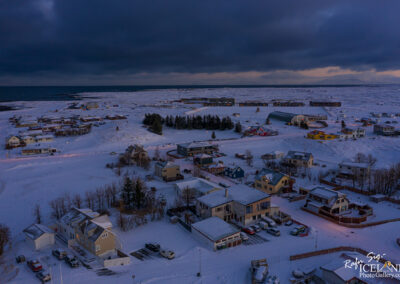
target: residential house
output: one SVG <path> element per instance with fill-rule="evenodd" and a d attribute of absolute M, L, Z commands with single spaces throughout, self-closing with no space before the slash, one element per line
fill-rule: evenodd
<path fill-rule="evenodd" d="M 196 214 L 202 218 L 208 218 L 213 216 L 218 217 L 227 222 L 236 222 L 242 226 L 246 226 L 256 222 L 265 216 L 269 216 L 274 213 L 271 207 L 270 199 L 270 195 L 256 189 L 243 185 L 236 185 L 224 190 L 215 191 L 197 198 L 196 203 Z M 279 210 L 277 206 L 273 210 Z"/>
<path fill-rule="evenodd" d="M 244 131 L 244 135 L 247 136 L 274 136 L 278 135 L 278 131 L 264 128 L 265 127 L 259 126 L 252 126 L 250 127 Z"/>
<path fill-rule="evenodd" d="M 242 101 L 244 102 L 239 102 L 239 107 L 252 106 L 264 107 L 268 106 L 268 103 L 267 102 L 257 101 Z"/>
<path fill-rule="evenodd" d="M 339 138 L 342 139 L 353 139 L 365 137 L 366 134 L 365 129 L 361 128 L 355 129 L 346 128 L 343 128 L 338 134 Z"/>
<path fill-rule="evenodd" d="M 197 142 L 199 143 L 191 142 L 193 143 L 189 143 L 179 144 L 177 146 L 177 153 L 181 155 L 186 157 L 189 156 L 193 156 L 197 154 L 212 154 L 217 151 L 218 151 L 218 145 L 214 144 L 211 144 L 203 142 Z"/>
<path fill-rule="evenodd" d="M 204 154 L 198 154 L 194 156 L 193 160 L 194 164 L 199 166 L 201 167 L 205 166 L 209 166 L 209 165 L 213 164 L 213 157 L 210 155 L 206 154 L 202 153 Z"/>
<path fill-rule="evenodd" d="M 306 168 L 312 167 L 314 158 L 312 154 L 311 153 L 296 151 L 289 151 L 287 155 L 285 157 L 283 161 L 285 163 L 292 166 L 297 167 L 308 167 Z"/>
<path fill-rule="evenodd" d="M 233 179 L 242 178 L 244 177 L 244 171 L 241 167 L 237 166 L 233 167 L 225 167 L 224 171 L 224 175 L 228 177 Z"/>
<path fill-rule="evenodd" d="M 219 185 L 204 179 L 200 178 L 194 178 L 179 182 L 178 182 L 174 185 L 177 195 L 181 195 L 182 191 L 188 188 L 194 191 L 197 197 L 198 196 L 202 196 L 219 190 L 222 188 Z"/>
<path fill-rule="evenodd" d="M 280 192 L 282 188 L 287 187 L 290 185 L 290 179 L 288 175 L 278 172 L 276 172 L 270 169 L 262 169 L 256 176 L 254 185 L 256 189 L 263 191 L 269 194 L 272 194 Z"/>
<path fill-rule="evenodd" d="M 41 249 L 55 244 L 55 233 L 51 229 L 44 225 L 40 224 L 33 224 L 23 230 L 24 235 L 25 233 L 26 240 L 35 250 L 39 250 Z"/>
<path fill-rule="evenodd" d="M 300 107 L 306 105 L 302 102 L 290 101 L 274 101 L 273 104 L 274 107 Z"/>
<path fill-rule="evenodd" d="M 211 217 L 201 221 L 191 224 L 192 232 L 199 240 L 201 240 L 211 247 L 214 251 L 225 248 L 234 247 L 241 244 L 240 229 L 232 225 L 227 223 L 221 219 L 217 217 Z"/>
<path fill-rule="evenodd" d="M 21 127 L 33 127 L 38 126 L 38 121 L 36 120 L 18 120 L 17 125 L 16 123 L 16 127 L 20 128 Z"/>
<path fill-rule="evenodd" d="M 318 213 L 322 210 L 332 215 L 339 214 L 349 209 L 349 201 L 345 194 L 334 190 L 332 190 L 322 186 L 318 186 L 309 191 L 304 207 L 314 212 Z"/>
<path fill-rule="evenodd" d="M 321 107 L 341 107 L 341 102 L 322 101 L 310 101 L 309 104 L 310 106 Z"/>
<path fill-rule="evenodd" d="M 391 136 L 396 135 L 396 132 L 394 127 L 390 125 L 376 124 L 375 123 L 373 130 L 374 133 L 378 135 L 387 136 Z"/>
<path fill-rule="evenodd" d="M 308 139 L 321 140 L 332 140 L 338 138 L 339 138 L 339 136 L 334 134 L 328 134 L 323 131 L 318 130 L 314 130 L 306 134 Z"/>
<path fill-rule="evenodd" d="M 339 163 L 338 168 L 337 176 L 341 178 L 354 179 L 352 178 L 363 176 L 361 177 L 365 177 L 369 174 L 370 170 L 370 166 L 366 163 L 346 162 L 341 162 L 343 163 Z"/>
<path fill-rule="evenodd" d="M 268 119 L 272 119 L 282 121 L 288 123 L 286 124 L 295 125 L 299 125 L 303 122 L 306 123 L 307 121 L 306 117 L 303 115 L 290 113 L 278 111 L 273 111 L 275 112 L 271 112 L 268 116 Z"/>
<path fill-rule="evenodd" d="M 183 179 L 183 175 L 181 175 L 180 171 L 180 167 L 172 162 L 168 161 L 169 162 L 161 162 L 159 161 L 155 163 L 155 175 L 162 178 L 165 181 L 174 181 L 178 180 Z"/>
<path fill-rule="evenodd" d="M 103 119 L 103 118 L 96 116 L 86 116 L 84 117 L 80 117 L 80 120 L 83 122 L 87 122 L 102 121 Z"/>
<path fill-rule="evenodd" d="M 35 142 L 49 142 L 53 141 L 53 136 L 51 135 L 39 135 L 41 136 L 36 136 L 35 138 Z"/>
<path fill-rule="evenodd" d="M 36 142 L 36 138 L 32 136 L 24 136 L 23 138 L 22 136 L 22 141 L 23 141 L 25 145 L 31 144 Z"/>
<path fill-rule="evenodd" d="M 274 152 L 267 153 L 261 156 L 262 159 L 265 160 L 273 160 L 283 158 L 285 154 L 283 153 L 285 152 L 277 151 L 272 151 Z"/>
<path fill-rule="evenodd" d="M 225 167 L 222 161 L 218 161 L 217 163 L 214 163 L 206 167 L 206 170 L 210 173 L 215 175 L 219 175 L 224 174 L 225 168 Z"/>
<path fill-rule="evenodd" d="M 22 149 L 21 152 L 22 155 L 32 155 L 47 154 L 51 154 L 51 155 L 57 152 L 58 151 L 54 148 L 24 148 L 26 149 Z"/>
<path fill-rule="evenodd" d="M 117 239 L 114 233 L 111 231 L 112 225 L 107 215 L 102 215 L 89 209 L 83 209 L 73 208 L 57 222 L 59 235 L 67 241 L 69 246 L 75 242 L 86 249 L 94 255 L 99 256 L 116 250 L 117 246 Z"/>
<path fill-rule="evenodd" d="M 25 146 L 25 145 L 22 139 L 18 136 L 10 136 L 10 137 L 6 139 L 6 148 L 8 149 L 18 147 Z"/>

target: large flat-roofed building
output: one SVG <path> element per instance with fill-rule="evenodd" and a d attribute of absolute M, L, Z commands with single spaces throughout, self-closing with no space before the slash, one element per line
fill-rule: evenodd
<path fill-rule="evenodd" d="M 291 113 L 278 111 L 273 111 L 275 112 L 271 112 L 268 116 L 268 119 L 272 119 L 282 121 L 286 123 L 294 125 L 298 125 L 302 123 L 300 122 L 307 122 L 307 118 L 304 115 Z"/>
<path fill-rule="evenodd" d="M 203 142 L 191 142 L 193 143 L 188 143 L 178 144 L 177 147 L 177 153 L 184 156 L 192 156 L 198 154 L 212 154 L 217 151 L 218 151 L 218 145 L 216 144 L 211 144 Z"/>

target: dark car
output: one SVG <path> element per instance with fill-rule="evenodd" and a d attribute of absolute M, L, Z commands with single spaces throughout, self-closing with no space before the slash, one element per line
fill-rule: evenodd
<path fill-rule="evenodd" d="M 51 277 L 50 273 L 44 272 L 46 271 L 43 271 L 36 273 L 36 277 L 43 283 L 50 281 L 51 281 Z"/>
<path fill-rule="evenodd" d="M 64 258 L 67 254 L 67 252 L 61 249 L 56 249 L 52 251 L 53 256 L 54 256 L 60 260 L 64 259 Z"/>
<path fill-rule="evenodd" d="M 41 264 L 38 260 L 31 260 L 27 262 L 28 267 L 34 272 L 38 272 L 42 270 L 43 268 Z"/>
<path fill-rule="evenodd" d="M 22 263 L 26 261 L 26 259 L 24 255 L 20 255 L 16 257 L 16 262 L 18 263 Z"/>
<path fill-rule="evenodd" d="M 66 255 L 64 259 L 66 263 L 70 265 L 70 267 L 74 268 L 79 267 L 79 262 L 77 258 L 75 256 L 71 255 Z"/>
<path fill-rule="evenodd" d="M 159 252 L 160 250 L 160 245 L 155 243 L 147 243 L 146 242 L 145 247 L 148 249 L 154 252 Z"/>

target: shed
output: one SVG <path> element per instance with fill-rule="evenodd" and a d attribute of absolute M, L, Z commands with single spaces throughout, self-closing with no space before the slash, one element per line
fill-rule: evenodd
<path fill-rule="evenodd" d="M 55 242 L 55 233 L 49 228 L 48 227 L 41 224 L 33 224 L 22 231 L 25 233 L 26 239 L 32 246 L 35 250 L 39 250 L 50 245 L 53 245 Z"/>

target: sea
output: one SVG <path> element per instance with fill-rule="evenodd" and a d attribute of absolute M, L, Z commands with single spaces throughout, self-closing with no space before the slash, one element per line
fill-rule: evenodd
<path fill-rule="evenodd" d="M 17 86 L 13 87 L 7 86 L 0 86 L 0 102 L 25 101 L 49 101 L 72 100 L 79 100 L 81 93 L 106 92 L 133 92 L 149 90 L 172 89 L 193 89 L 200 88 L 204 89 L 223 88 L 310 88 L 333 87 L 354 87 L 367 86 L 365 85 L 169 85 L 167 86 L 30 86 Z M 376 87 L 376 85 L 367 85 L 372 86 Z"/>

